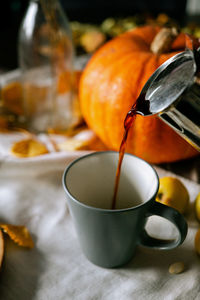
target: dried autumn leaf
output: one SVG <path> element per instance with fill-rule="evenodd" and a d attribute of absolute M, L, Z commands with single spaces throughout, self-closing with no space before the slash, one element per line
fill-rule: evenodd
<path fill-rule="evenodd" d="M 25 226 L 21 226 L 6 224 L 0 224 L 0 227 L 3 231 L 4 232 L 8 234 L 8 235 L 14 242 L 23 247 L 33 248 L 34 246 L 33 240 L 32 239 L 26 227 Z"/>
<path fill-rule="evenodd" d="M 21 158 L 28 157 L 32 157 L 48 153 L 49 152 L 45 145 L 39 141 L 29 138 L 30 139 L 25 139 L 14 143 L 11 149 L 11 153 L 16 156 Z"/>
<path fill-rule="evenodd" d="M 61 151 L 68 151 L 85 150 L 89 150 L 102 151 L 107 149 L 105 145 L 102 142 L 96 135 L 95 133 L 87 128 L 83 127 L 79 128 L 78 128 L 71 132 L 71 136 L 70 137 L 70 133 L 66 134 L 69 137 L 66 140 L 57 144 L 57 149 Z"/>
<path fill-rule="evenodd" d="M 68 151 L 83 150 L 87 150 L 89 149 L 89 145 L 90 145 L 89 141 L 75 139 L 71 138 L 73 139 L 69 139 L 59 144 L 58 145 L 58 149 L 61 151 Z"/>
<path fill-rule="evenodd" d="M 106 39 L 106 37 L 102 32 L 98 31 L 90 31 L 85 33 L 81 36 L 80 41 L 81 46 L 85 49 L 86 52 L 90 53 L 94 51 L 104 43 Z"/>

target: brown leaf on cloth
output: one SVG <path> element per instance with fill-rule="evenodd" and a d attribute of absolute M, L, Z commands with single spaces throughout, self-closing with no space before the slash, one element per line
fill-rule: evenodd
<path fill-rule="evenodd" d="M 33 240 L 32 239 L 26 227 L 25 226 L 21 226 L 6 224 L 0 224 L 0 228 L 4 231 L 3 232 L 7 233 L 10 238 L 16 243 L 20 246 L 24 247 L 33 248 L 34 246 Z"/>
<path fill-rule="evenodd" d="M 58 149 L 61 151 L 68 151 L 85 150 L 89 150 L 89 142 L 87 141 L 82 140 L 78 140 L 71 138 L 57 145 Z"/>
<path fill-rule="evenodd" d="M 105 146 L 97 136 L 90 130 L 86 129 L 81 131 L 75 135 L 71 137 L 69 137 L 64 141 L 61 143 L 57 144 L 57 149 L 58 147 L 59 151 L 69 151 L 84 150 L 97 151 L 106 150 L 106 148 Z"/>
<path fill-rule="evenodd" d="M 28 138 L 14 143 L 11 149 L 11 153 L 16 156 L 20 158 L 31 157 L 49 153 L 48 149 L 47 148 L 44 144 L 37 140 L 32 138 Z"/>

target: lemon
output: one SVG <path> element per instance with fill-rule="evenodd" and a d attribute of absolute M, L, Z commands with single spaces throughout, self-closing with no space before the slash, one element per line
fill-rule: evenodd
<path fill-rule="evenodd" d="M 182 214 L 186 212 L 188 207 L 189 201 L 189 194 L 187 189 L 181 181 L 177 178 L 168 176 L 169 177 L 164 177 L 160 178 L 160 185 L 156 200 L 157 201 L 174 208 L 177 210 Z M 200 206 L 200 202 L 199 200 L 199 204 Z"/>
<path fill-rule="evenodd" d="M 195 250 L 198 255 L 200 255 L 200 229 L 198 229 L 195 235 L 194 246 L 195 246 Z"/>
<path fill-rule="evenodd" d="M 195 203 L 195 211 L 197 219 L 200 221 L 200 191 L 196 198 Z"/>

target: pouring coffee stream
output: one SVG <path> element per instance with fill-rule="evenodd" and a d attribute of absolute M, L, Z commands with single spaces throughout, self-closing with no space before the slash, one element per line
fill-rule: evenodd
<path fill-rule="evenodd" d="M 149 79 L 143 88 L 136 102 L 126 116 L 124 123 L 124 136 L 121 143 L 119 153 L 119 160 L 116 174 L 114 194 L 112 202 L 112 209 L 116 208 L 116 200 L 122 162 L 125 151 L 126 140 L 127 140 L 129 130 L 137 114 L 144 116 L 156 115 L 160 118 L 199 151 L 200 151 L 200 85 L 198 81 L 198 74 L 200 71 L 200 47 L 196 50 L 189 50 L 189 49 L 174 56 L 161 65 L 153 74 Z"/>

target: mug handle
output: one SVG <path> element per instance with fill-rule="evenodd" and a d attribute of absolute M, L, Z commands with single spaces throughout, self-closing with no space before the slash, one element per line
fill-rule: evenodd
<path fill-rule="evenodd" d="M 179 237 L 178 238 L 174 240 L 175 239 L 166 240 L 168 239 L 158 239 L 150 236 L 144 228 L 142 234 L 141 232 L 140 240 L 140 244 L 147 247 L 162 249 L 172 249 L 183 243 L 186 237 L 188 228 L 187 224 L 183 216 L 183 215 L 173 208 L 156 201 L 154 201 L 153 205 L 149 208 L 147 217 L 154 215 L 160 216 L 167 219 L 173 223 L 176 227 L 177 228 L 179 233 Z"/>

